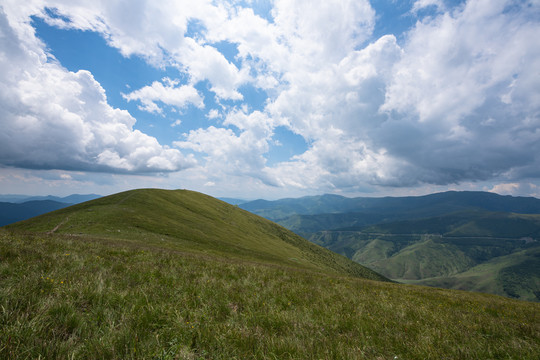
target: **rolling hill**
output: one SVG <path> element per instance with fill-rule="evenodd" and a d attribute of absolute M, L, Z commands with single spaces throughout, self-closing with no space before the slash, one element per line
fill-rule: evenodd
<path fill-rule="evenodd" d="M 12 359 L 55 358 L 97 359 L 295 359 L 318 358 L 358 359 L 447 358 L 503 358 L 537 359 L 540 354 L 540 304 L 491 295 L 392 283 L 376 274 L 353 262 L 310 243 L 269 221 L 202 194 L 186 191 L 137 190 L 118 194 L 63 209 L 0 229 L 0 358 Z"/>
<path fill-rule="evenodd" d="M 537 253 L 540 248 L 540 215 L 491 212 L 476 210 L 469 210 L 429 218 L 398 221 L 365 226 L 315 232 L 309 236 L 310 240 L 367 266 L 396 281 L 467 290 L 482 291 L 529 300 L 540 301 L 540 258 Z M 474 272 L 490 273 L 489 278 Z"/>

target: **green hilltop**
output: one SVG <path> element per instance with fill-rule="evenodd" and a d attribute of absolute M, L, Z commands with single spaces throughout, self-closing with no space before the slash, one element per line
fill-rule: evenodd
<path fill-rule="evenodd" d="M 100 236 L 162 246 L 165 248 L 259 261 L 325 271 L 337 274 L 358 276 L 378 280 L 386 280 L 382 276 L 366 268 L 324 248 L 313 244 L 280 226 L 265 219 L 201 193 L 184 190 L 139 189 L 115 194 L 39 216 L 35 218 L 7 226 L 8 229 L 47 233 Z"/>
<path fill-rule="evenodd" d="M 0 229 L 0 359 L 383 359 L 429 359 L 433 358 L 468 359 L 538 359 L 540 355 L 540 304 L 484 294 L 393 283 L 360 265 L 309 242 L 271 222 L 205 195 L 188 191 L 170 191 L 145 189 L 121 193 L 63 209 Z"/>

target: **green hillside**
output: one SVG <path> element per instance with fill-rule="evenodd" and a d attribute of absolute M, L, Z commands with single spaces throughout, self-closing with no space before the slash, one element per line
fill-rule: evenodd
<path fill-rule="evenodd" d="M 491 212 L 478 210 L 467 210 L 429 218 L 405 220 L 366 226 L 357 229 L 323 231 L 308 235 L 311 241 L 326 247 L 397 281 L 464 290 L 481 291 L 528 300 L 540 301 L 540 284 L 537 277 L 540 272 L 540 257 L 534 256 L 540 248 L 540 215 Z"/>
<path fill-rule="evenodd" d="M 382 276 L 346 258 L 311 243 L 278 225 L 252 214 L 237 207 L 203 194 L 185 190 L 170 190 L 144 189 L 125 192 L 97 199 L 7 226 L 7 229 L 41 233 L 72 234 L 82 236 L 97 236 L 160 246 L 171 250 L 192 251 L 201 253 L 281 264 L 341 274 L 353 275 L 378 280 L 385 280 Z"/>
<path fill-rule="evenodd" d="M 427 278 L 420 280 L 405 281 L 412 284 L 418 284 L 432 286 L 442 286 L 446 288 L 478 291 L 503 294 L 509 296 L 526 300 L 535 301 L 540 300 L 540 247 L 533 248 L 524 250 L 513 253 L 509 255 L 497 257 L 453 276 L 447 276 Z"/>
<path fill-rule="evenodd" d="M 413 234 L 438 234 L 446 236 L 465 237 L 491 237 L 519 239 L 525 237 L 540 238 L 540 215 L 536 214 L 522 214 L 494 212 L 479 210 L 466 210 L 433 217 L 397 221 L 361 227 L 361 231 L 365 233 Z"/>

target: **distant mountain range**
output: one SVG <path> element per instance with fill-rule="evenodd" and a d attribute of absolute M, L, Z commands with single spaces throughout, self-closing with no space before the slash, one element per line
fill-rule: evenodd
<path fill-rule="evenodd" d="M 358 213 L 361 221 L 364 214 L 376 214 L 378 220 L 396 219 L 401 218 L 408 219 L 440 215 L 467 209 L 479 209 L 491 211 L 512 212 L 526 214 L 540 214 L 540 199 L 529 197 L 522 197 L 504 196 L 488 192 L 449 191 L 422 196 L 398 197 L 382 197 L 378 198 L 366 197 L 349 198 L 337 195 L 329 195 L 311 196 L 299 198 L 290 198 L 272 201 L 258 200 L 248 202 L 241 204 L 241 208 L 273 220 L 281 220 L 291 216 L 303 215 Z"/>
<path fill-rule="evenodd" d="M 223 198 L 217 198 L 220 200 L 228 203 L 232 205 L 238 205 L 249 202 L 250 200 L 239 199 L 235 198 L 221 197 Z"/>
<path fill-rule="evenodd" d="M 238 205 L 245 209 L 275 221 L 311 241 L 343 255 L 398 281 L 450 288 L 481 291 L 530 300 L 540 301 L 540 200 L 535 198 L 504 196 L 486 192 L 457 192 L 451 191 L 416 197 L 350 198 L 333 195 L 327 195 L 272 201 L 257 200 Z"/>
<path fill-rule="evenodd" d="M 65 197 L 47 196 L 4 195 L 0 195 L 0 226 L 6 225 L 31 218 L 45 213 L 63 208 L 72 205 L 95 199 L 102 196 L 94 194 L 81 195 L 74 194 Z"/>
<path fill-rule="evenodd" d="M 76 204 L 91 200 L 96 199 L 101 197 L 101 195 L 93 194 L 83 194 L 85 195 L 77 194 L 73 194 L 65 197 L 59 197 L 50 195 L 44 196 L 13 195 L 0 195 L 0 202 L 21 203 L 31 201 L 43 201 L 45 200 L 71 204 Z"/>

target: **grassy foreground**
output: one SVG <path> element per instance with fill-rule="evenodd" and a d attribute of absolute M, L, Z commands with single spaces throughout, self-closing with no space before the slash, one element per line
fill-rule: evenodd
<path fill-rule="evenodd" d="M 385 283 L 275 264 L 263 264 L 238 258 L 166 249 L 157 245 L 85 235 L 54 234 L 31 235 L 0 230 L 0 358 L 7 359 L 374 359 L 540 359 L 540 304 L 512 300 L 491 295 Z"/>

